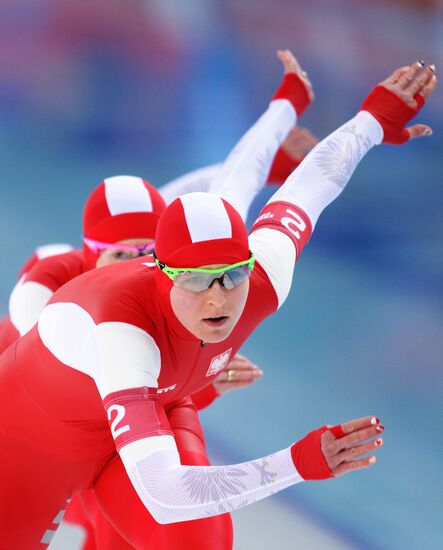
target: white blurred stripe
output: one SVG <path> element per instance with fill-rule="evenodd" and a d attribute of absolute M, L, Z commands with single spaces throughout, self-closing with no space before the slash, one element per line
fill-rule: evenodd
<path fill-rule="evenodd" d="M 65 510 L 59 510 L 61 511 L 57 514 L 52 523 L 56 525 L 59 525 L 63 517 Z"/>
<path fill-rule="evenodd" d="M 63 243 L 55 243 L 41 246 L 37 248 L 35 252 L 38 259 L 42 259 L 56 255 L 63 254 L 74 249 L 71 245 Z"/>
<path fill-rule="evenodd" d="M 83 549 L 87 539 L 87 534 L 85 529 L 79 525 L 75 525 L 62 521 L 59 527 L 55 533 L 47 550 L 81 550 Z"/>
<path fill-rule="evenodd" d="M 49 544 L 53 538 L 54 535 L 56 531 L 48 529 L 44 534 L 40 542 L 43 544 Z"/>
<path fill-rule="evenodd" d="M 23 282 L 27 275 L 23 275 L 11 293 L 9 303 L 9 310 L 10 320 L 21 336 L 27 333 L 34 326 L 38 319 L 40 313 L 53 294 L 52 290 L 41 284 L 33 281 Z"/>
<path fill-rule="evenodd" d="M 108 207 L 112 215 L 116 215 L 134 212 L 152 212 L 152 203 L 150 195 L 141 178 L 130 176 L 116 176 L 104 180 L 105 186 L 105 194 Z"/>

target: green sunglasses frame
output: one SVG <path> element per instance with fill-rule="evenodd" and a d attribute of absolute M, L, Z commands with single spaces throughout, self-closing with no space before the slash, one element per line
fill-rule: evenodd
<path fill-rule="evenodd" d="M 212 269 L 206 268 L 176 268 L 170 267 L 163 263 L 159 261 L 154 252 L 153 255 L 156 265 L 173 281 L 182 273 L 191 272 L 213 274 L 223 273 L 240 266 L 247 265 L 252 273 L 256 259 L 252 252 L 250 252 L 250 256 L 247 260 L 232 264 L 229 265 L 223 268 Z"/>

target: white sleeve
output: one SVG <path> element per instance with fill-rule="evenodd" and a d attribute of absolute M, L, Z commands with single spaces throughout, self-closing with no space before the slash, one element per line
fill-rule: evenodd
<path fill-rule="evenodd" d="M 253 225 L 249 239 L 251 249 L 264 269 L 276 293 L 279 308 L 286 298 L 290 289 L 295 261 L 308 241 L 317 220 L 322 210 L 339 195 L 346 185 L 358 163 L 371 147 L 381 142 L 383 135 L 382 127 L 369 113 L 362 111 L 318 144 L 294 171 L 268 202 Z"/>
<path fill-rule="evenodd" d="M 361 111 L 353 118 L 324 139 L 311 151 L 271 198 L 267 204 L 279 201 L 283 201 L 294 204 L 303 210 L 309 217 L 313 228 L 321 212 L 329 204 L 342 192 L 363 156 L 375 145 L 381 143 L 383 136 L 383 131 L 381 126 L 372 115 L 365 111 Z"/>
<path fill-rule="evenodd" d="M 203 518 L 231 511 L 245 506 L 269 496 L 303 480 L 293 464 L 290 447 L 259 459 L 234 465 L 220 466 L 182 466 L 173 437 L 165 435 L 142 439 L 124 446 L 119 452 L 129 477 L 141 500 L 157 522 L 162 524 Z"/>
<path fill-rule="evenodd" d="M 27 333 L 35 325 L 42 310 L 51 297 L 53 293 L 50 289 L 40 283 L 31 281 L 23 282 L 27 275 L 23 275 L 14 288 L 9 299 L 9 310 L 10 320 L 21 336 Z"/>
<path fill-rule="evenodd" d="M 291 103 L 285 99 L 278 99 L 272 101 L 266 111 L 239 141 L 227 158 L 221 169 L 217 172 L 210 185 L 209 192 L 219 195 L 235 207 L 245 221 L 250 206 L 255 197 L 263 187 L 266 182 L 276 152 L 296 122 L 296 112 Z"/>
<path fill-rule="evenodd" d="M 99 376 L 95 377 L 107 411 L 116 445 L 129 477 L 141 500 L 158 523 L 169 523 L 191 520 L 214 515 L 245 506 L 303 480 L 294 466 L 289 448 L 263 458 L 240 464 L 225 466 L 182 466 L 173 435 L 157 435 L 171 432 L 162 408 L 155 396 L 160 368 L 160 351 L 146 332 L 124 323 L 109 322 L 99 324 L 95 332 L 101 367 Z M 140 390 L 130 390 L 141 386 L 149 386 L 155 394 L 149 399 L 146 392 L 140 397 Z M 142 436 L 149 433 L 150 437 Z"/>
<path fill-rule="evenodd" d="M 175 179 L 157 189 L 167 204 L 169 204 L 180 195 L 193 192 L 207 192 L 209 188 L 211 181 L 221 166 L 221 164 L 215 164 L 195 170 Z"/>

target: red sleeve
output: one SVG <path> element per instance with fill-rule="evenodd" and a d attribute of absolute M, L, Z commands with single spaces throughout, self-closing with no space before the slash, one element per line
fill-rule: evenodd
<path fill-rule="evenodd" d="M 85 271 L 82 252 L 78 250 L 75 250 L 67 253 L 49 257 L 37 261 L 27 274 L 24 282 L 35 282 L 40 283 L 54 292 L 66 283 L 79 275 Z"/>
<path fill-rule="evenodd" d="M 216 390 L 214 384 L 209 384 L 209 385 L 195 393 L 191 397 L 195 405 L 198 410 L 202 410 L 210 405 L 220 396 Z"/>
<path fill-rule="evenodd" d="M 383 143 L 398 144 L 404 143 L 410 139 L 409 133 L 405 127 L 408 122 L 418 114 L 425 102 L 424 96 L 420 94 L 416 94 L 414 98 L 417 104 L 415 108 L 410 106 L 396 94 L 386 88 L 382 85 L 378 85 L 373 89 L 369 95 L 364 101 L 360 110 L 364 110 L 370 113 L 379 123 L 383 129 Z"/>
<path fill-rule="evenodd" d="M 300 208 L 293 204 L 282 201 L 276 201 L 268 204 L 261 211 L 251 230 L 251 233 L 262 228 L 267 228 L 277 230 L 284 233 L 291 239 L 295 246 L 298 258 L 305 245 L 307 244 L 312 233 L 312 226 L 308 215 Z"/>
<path fill-rule="evenodd" d="M 321 436 L 328 428 L 326 426 L 313 431 L 308 434 L 302 439 L 291 446 L 291 455 L 294 465 L 298 472 L 304 480 L 318 480 L 327 479 L 333 477 L 332 471 L 328 465 L 323 453 L 321 446 Z"/>
<path fill-rule="evenodd" d="M 302 79 L 296 73 L 289 73 L 285 74 L 279 87 L 273 96 L 273 100 L 280 99 L 285 99 L 289 100 L 295 109 L 298 116 L 301 116 L 311 102 L 307 89 Z"/>
<path fill-rule="evenodd" d="M 117 450 L 126 445 L 132 442 L 148 437 L 163 435 L 173 435 L 163 407 L 158 400 L 156 388 L 141 387 L 110 393 L 103 401 L 110 426 L 111 432 L 115 441 Z"/>

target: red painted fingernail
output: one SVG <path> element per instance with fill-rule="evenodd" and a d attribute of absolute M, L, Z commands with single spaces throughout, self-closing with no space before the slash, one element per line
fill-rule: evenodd
<path fill-rule="evenodd" d="M 378 424 L 380 422 L 378 418 L 374 417 L 372 417 L 370 422 L 372 426 L 373 425 Z"/>
<path fill-rule="evenodd" d="M 376 431 L 378 432 L 382 432 L 384 431 L 384 427 L 383 425 L 380 425 L 376 426 Z"/>
<path fill-rule="evenodd" d="M 383 440 L 382 439 L 378 439 L 375 441 L 375 445 L 377 446 L 381 446 L 383 442 Z"/>

